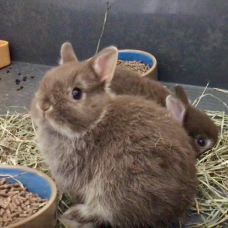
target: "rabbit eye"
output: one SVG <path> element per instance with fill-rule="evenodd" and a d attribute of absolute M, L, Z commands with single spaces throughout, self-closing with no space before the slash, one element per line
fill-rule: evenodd
<path fill-rule="evenodd" d="M 201 147 L 205 147 L 206 145 L 206 139 L 204 138 L 198 138 L 197 140 L 197 144 Z"/>
<path fill-rule="evenodd" d="M 81 99 L 82 95 L 82 93 L 81 89 L 77 88 L 74 88 L 72 92 L 72 95 L 75 100 L 77 100 Z"/>

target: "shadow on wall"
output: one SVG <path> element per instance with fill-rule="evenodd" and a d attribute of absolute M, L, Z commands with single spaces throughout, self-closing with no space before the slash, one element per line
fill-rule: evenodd
<path fill-rule="evenodd" d="M 50 65 L 54 65 L 57 63 L 59 56 L 59 50 L 62 43 L 69 40 L 76 48 L 78 56 L 83 58 L 86 56 L 88 57 L 94 54 L 98 38 L 100 34 L 101 26 L 103 22 L 103 12 L 101 8 L 99 17 L 99 12 L 95 11 L 80 11 L 76 9 L 72 9 L 70 6 L 58 5 L 58 1 L 39 1 L 23 0 L 19 2 L 14 0 L 10 1 L 5 1 L 5 4 L 0 3 L 0 21 L 5 25 L 0 27 L 1 38 L 9 41 L 13 60 Z M 11 16 L 3 16 L 2 10 L 5 15 L 7 14 Z"/>
<path fill-rule="evenodd" d="M 158 61 L 159 80 L 205 86 L 209 81 L 211 86 L 225 88 L 228 62 L 227 54 L 228 50 L 228 29 L 227 18 L 228 2 L 223 0 L 216 2 L 212 0 L 204 0 L 200 2 L 196 0 L 187 0 L 183 2 L 159 0 L 144 0 L 140 2 L 135 0 L 129 1 L 125 0 L 111 2 L 111 7 L 108 13 L 108 18 L 104 35 L 102 39 L 100 48 L 115 44 L 119 49 L 130 48 L 145 50 L 155 55 Z M 21 61 L 51 65 L 56 65 L 59 57 L 59 50 L 62 43 L 66 41 L 71 41 L 80 60 L 91 57 L 95 53 L 97 44 L 102 28 L 107 2 L 103 0 L 87 1 L 76 0 L 56 1 L 21 0 L 20 3 L 16 0 L 7 1 L 3 0 L 0 4 L 0 20 L 3 24 L 0 28 L 1 39 L 9 40 L 11 47 L 12 59 Z"/>

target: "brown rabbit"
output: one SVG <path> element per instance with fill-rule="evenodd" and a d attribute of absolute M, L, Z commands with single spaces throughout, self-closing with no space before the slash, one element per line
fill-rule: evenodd
<path fill-rule="evenodd" d="M 151 101 L 146 100 L 140 97 L 123 95 L 117 96 L 111 93 L 109 88 L 116 66 L 118 50 L 112 46 L 104 49 L 88 61 L 78 62 L 70 43 L 64 43 L 61 49 L 62 65 L 48 71 L 41 81 L 31 105 L 31 114 L 38 128 L 39 147 L 44 157 L 58 186 L 62 191 L 70 194 L 74 197 L 78 196 L 84 202 L 75 205 L 69 209 L 62 215 L 62 219 L 69 228 L 78 227 L 89 228 L 101 223 L 108 223 L 114 227 L 134 228 L 145 227 L 164 227 L 184 214 L 193 200 L 198 182 L 196 175 L 195 158 L 189 137 L 183 128 L 177 121 L 170 117 L 167 109 Z M 178 108 L 184 109 L 183 104 L 172 96 L 168 96 L 166 101 L 170 109 L 174 109 L 174 113 L 185 113 Z"/>
<path fill-rule="evenodd" d="M 199 157 L 201 154 L 210 149 L 214 146 L 218 139 L 218 131 L 216 126 L 212 120 L 202 111 L 197 109 L 190 104 L 186 93 L 182 86 L 178 85 L 175 88 L 176 95 L 182 102 L 186 106 L 185 114 L 183 120 L 181 117 L 182 124 L 186 131 L 192 139 L 192 144 L 194 148 L 197 152 L 196 156 Z M 138 73 L 129 70 L 122 67 L 118 66 L 115 71 L 113 79 L 110 87 L 113 92 L 119 95 L 121 94 L 130 95 L 137 95 L 142 96 L 146 99 L 155 101 L 162 106 L 166 106 L 166 97 L 172 93 L 159 82 L 151 80 L 147 78 L 141 78 Z"/>
<path fill-rule="evenodd" d="M 175 91 L 177 98 L 179 98 L 185 106 L 185 115 L 183 119 L 183 124 L 184 128 L 188 131 L 189 136 L 193 138 L 193 145 L 195 149 L 198 153 L 197 154 L 198 157 L 202 154 L 209 149 L 213 147 L 218 140 L 218 130 L 214 122 L 210 119 L 206 113 L 202 111 L 197 109 L 190 104 L 186 93 L 183 87 L 179 85 L 175 85 Z"/>

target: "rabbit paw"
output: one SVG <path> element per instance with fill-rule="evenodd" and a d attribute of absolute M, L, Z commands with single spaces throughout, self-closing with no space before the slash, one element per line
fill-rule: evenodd
<path fill-rule="evenodd" d="M 64 213 L 63 213 L 61 217 L 65 219 L 74 220 L 80 222 L 84 222 L 85 219 L 83 218 L 80 208 L 84 206 L 84 205 L 79 204 L 70 208 Z"/>
<path fill-rule="evenodd" d="M 68 228 L 94 228 L 93 223 L 85 223 L 85 224 L 77 222 L 77 221 L 64 218 L 61 217 L 60 221 Z"/>
<path fill-rule="evenodd" d="M 79 204 L 70 208 L 64 213 L 62 215 L 60 218 L 61 221 L 63 221 L 63 223 L 67 225 L 68 228 L 92 228 L 94 227 L 92 222 L 93 220 L 93 218 L 86 213 L 86 205 L 82 204 Z"/>

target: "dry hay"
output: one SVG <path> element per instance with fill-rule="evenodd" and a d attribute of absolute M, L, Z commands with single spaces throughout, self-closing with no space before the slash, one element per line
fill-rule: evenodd
<path fill-rule="evenodd" d="M 221 133 L 217 145 L 201 157 L 197 162 L 198 176 L 200 184 L 198 190 L 198 197 L 196 198 L 196 202 L 192 209 L 196 213 L 200 213 L 208 218 L 201 224 L 191 224 L 190 228 L 199 227 L 227 227 L 225 226 L 220 226 L 224 221 L 228 219 L 228 140 L 228 116 L 223 112 L 217 112 L 207 111 L 207 113 L 215 122 L 220 129 Z M 0 117 L 0 163 L 5 164 L 28 166 L 42 171 L 50 175 L 49 171 L 42 158 L 36 145 L 36 131 L 30 115 L 29 113 L 17 114 L 19 113 L 12 114 L 6 113 L 8 114 Z M 59 195 L 59 200 L 58 211 L 60 214 L 66 210 L 69 206 L 71 201 L 67 195 Z M 57 227 L 59 228 L 66 227 L 58 221 Z"/>

